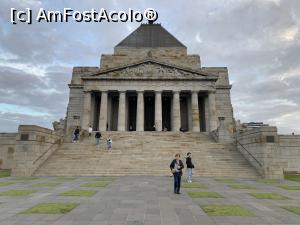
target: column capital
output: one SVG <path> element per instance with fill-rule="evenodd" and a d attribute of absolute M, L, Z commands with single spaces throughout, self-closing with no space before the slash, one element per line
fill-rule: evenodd
<path fill-rule="evenodd" d="M 91 90 L 84 90 L 83 92 L 84 94 L 88 94 L 94 92 Z"/>
<path fill-rule="evenodd" d="M 121 94 L 122 93 L 123 94 L 124 93 L 125 95 L 126 91 L 117 91 Z"/>
<path fill-rule="evenodd" d="M 160 93 L 161 95 L 162 91 L 160 90 L 154 92 L 156 93 Z"/>
<path fill-rule="evenodd" d="M 182 91 L 176 90 L 174 91 L 173 89 L 173 94 L 178 94 Z"/>
<path fill-rule="evenodd" d="M 142 93 L 143 95 L 144 91 L 145 90 L 139 90 L 135 91 L 138 93 Z"/>
<path fill-rule="evenodd" d="M 192 90 L 191 93 L 194 94 L 199 94 L 199 91 L 197 90 Z"/>

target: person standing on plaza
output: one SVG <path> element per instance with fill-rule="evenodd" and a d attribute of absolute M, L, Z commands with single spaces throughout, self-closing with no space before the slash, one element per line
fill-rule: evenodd
<path fill-rule="evenodd" d="M 101 147 L 100 146 L 100 140 L 102 136 L 100 132 L 98 130 L 95 135 L 96 143 L 97 148 Z"/>
<path fill-rule="evenodd" d="M 181 178 L 182 174 L 182 170 L 184 167 L 183 163 L 180 159 L 180 154 L 177 153 L 175 156 L 175 159 L 171 162 L 170 167 L 171 170 L 173 174 L 174 180 L 174 193 L 176 194 L 180 194 Z"/>
<path fill-rule="evenodd" d="M 194 167 L 193 163 L 192 162 L 191 153 L 189 152 L 188 151 L 186 159 L 187 173 L 187 181 L 188 183 L 192 183 L 192 171 Z"/>

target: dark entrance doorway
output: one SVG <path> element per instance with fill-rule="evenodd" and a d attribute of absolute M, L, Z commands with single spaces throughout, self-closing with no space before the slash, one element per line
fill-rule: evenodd
<path fill-rule="evenodd" d="M 130 131 L 136 131 L 136 125 L 137 107 L 137 96 L 133 94 L 129 94 L 128 99 L 128 125 L 127 130 Z"/>
<path fill-rule="evenodd" d="M 181 123 L 181 129 L 184 131 L 189 131 L 189 127 L 188 114 L 188 95 L 184 94 L 183 93 L 180 97 L 180 107 Z"/>
<path fill-rule="evenodd" d="M 205 132 L 206 130 L 206 125 L 205 110 L 205 100 L 204 96 L 199 96 L 198 100 L 199 104 L 198 107 L 199 105 L 199 113 L 200 121 L 199 119 L 200 123 L 200 130 L 201 132 Z"/>
<path fill-rule="evenodd" d="M 166 129 L 167 131 L 171 131 L 171 96 L 165 95 L 163 95 L 162 100 L 162 126 L 163 130 Z"/>
<path fill-rule="evenodd" d="M 119 97 L 117 93 L 112 93 L 111 96 L 111 109 L 110 113 L 111 111 L 110 126 L 110 130 L 113 131 L 117 131 L 118 127 L 118 115 L 119 101 Z"/>
<path fill-rule="evenodd" d="M 92 126 L 93 130 L 99 130 L 99 117 L 100 101 L 101 97 L 100 99 L 100 94 L 96 92 L 92 94 L 92 98 L 94 102 L 94 106 L 93 111 L 94 109 L 93 116 L 94 114 L 93 118 L 93 121 Z"/>
<path fill-rule="evenodd" d="M 154 94 L 150 93 L 145 93 L 144 98 L 144 130 L 147 131 L 153 131 L 155 130 L 154 126 L 155 122 L 155 101 Z"/>

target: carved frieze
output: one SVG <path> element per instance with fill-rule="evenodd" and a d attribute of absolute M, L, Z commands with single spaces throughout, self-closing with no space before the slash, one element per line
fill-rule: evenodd
<path fill-rule="evenodd" d="M 125 68 L 119 69 L 105 73 L 100 74 L 96 74 L 90 77 L 101 79 L 163 79 L 161 80 L 168 79 L 205 79 L 217 79 L 213 76 L 204 74 L 194 73 L 187 70 L 175 68 L 176 67 L 167 66 L 149 62 L 142 64 L 131 66 Z"/>

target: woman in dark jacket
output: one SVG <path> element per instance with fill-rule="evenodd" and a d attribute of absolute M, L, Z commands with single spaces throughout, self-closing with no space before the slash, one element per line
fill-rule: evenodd
<path fill-rule="evenodd" d="M 174 180 L 174 193 L 176 194 L 180 194 L 180 188 L 181 182 L 182 170 L 184 167 L 183 163 L 180 159 L 180 154 L 176 154 L 175 157 L 175 159 L 171 162 L 170 167 L 171 170 L 173 174 Z"/>
<path fill-rule="evenodd" d="M 191 153 L 189 152 L 188 151 L 186 159 L 187 171 L 188 175 L 187 173 L 187 181 L 188 183 L 192 183 L 192 171 L 194 167 L 193 162 L 192 164 Z"/>

